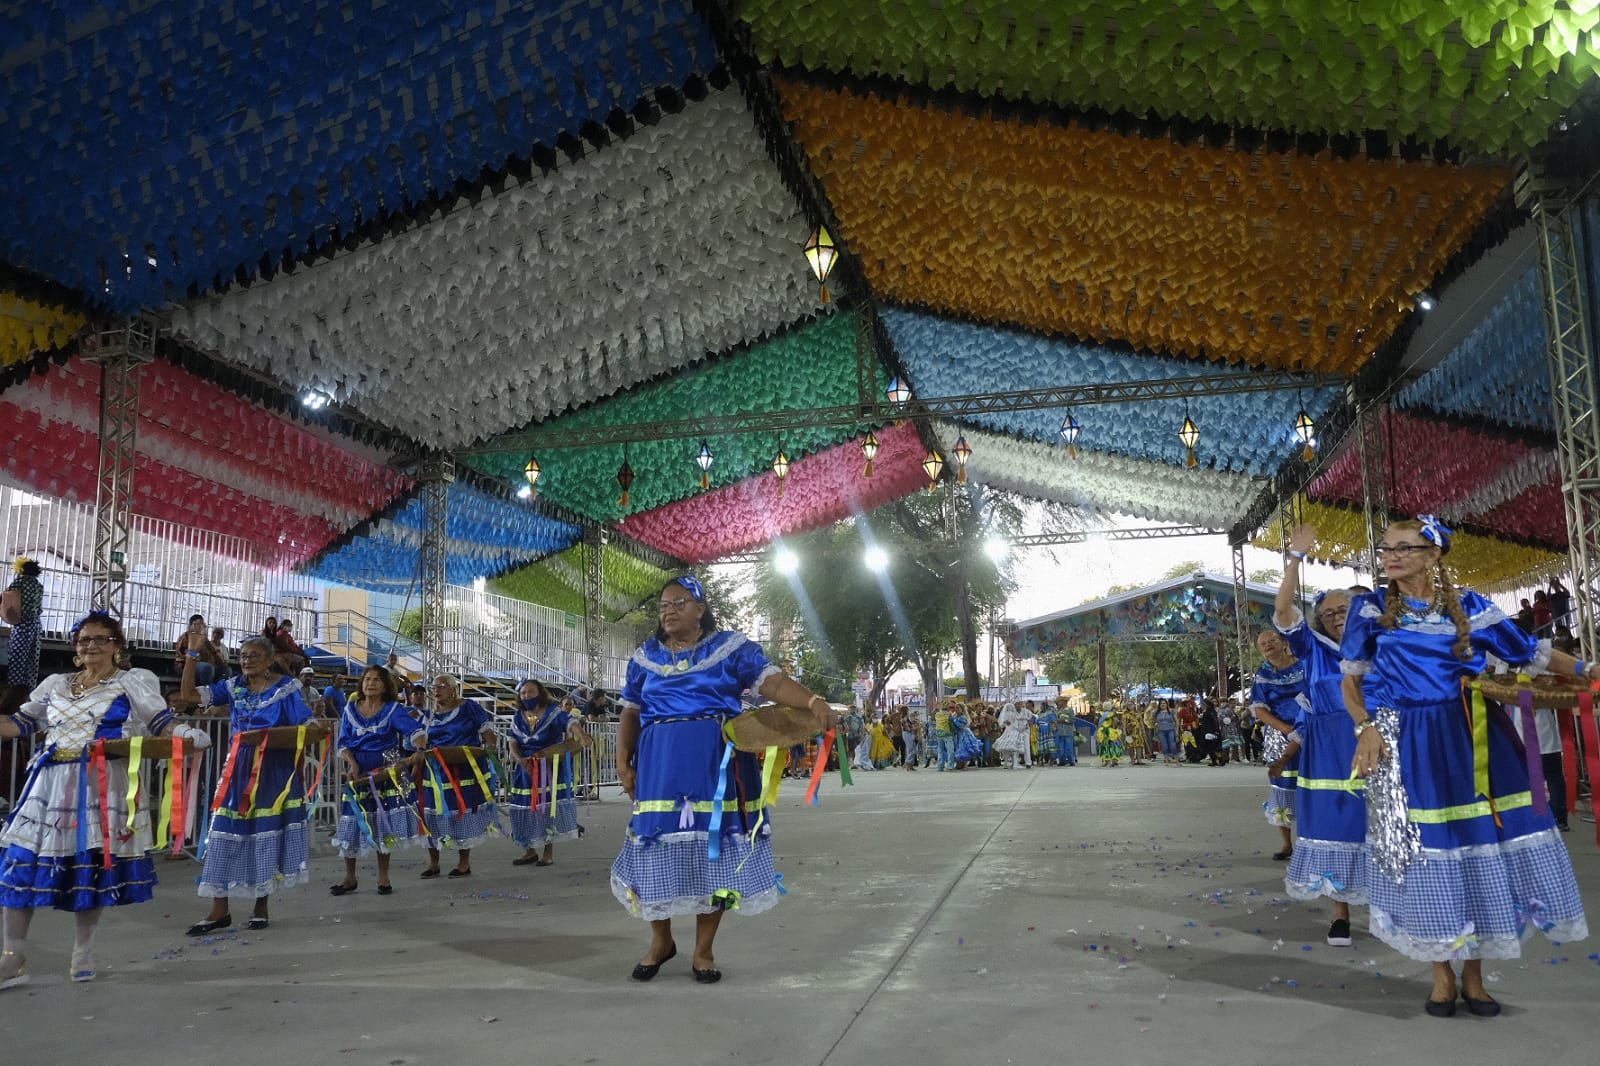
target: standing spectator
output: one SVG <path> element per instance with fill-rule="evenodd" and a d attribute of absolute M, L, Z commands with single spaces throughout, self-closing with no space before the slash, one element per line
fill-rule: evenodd
<path fill-rule="evenodd" d="M 1177 717 L 1169 701 L 1156 707 L 1155 716 L 1155 729 L 1163 761 L 1169 764 L 1177 762 L 1179 753 L 1177 727 Z"/>
<path fill-rule="evenodd" d="M 395 680 L 399 689 L 403 689 L 413 679 L 413 675 L 400 664 L 398 654 L 391 651 L 386 658 L 385 669 Z"/>
<path fill-rule="evenodd" d="M 1057 716 L 1052 729 L 1056 765 L 1076 765 L 1077 720 L 1068 703 L 1064 698 L 1057 703 Z"/>
<path fill-rule="evenodd" d="M 208 685 L 226 676 L 226 663 L 220 653 L 207 637 L 204 616 L 198 613 L 190 616 L 186 630 L 175 641 L 173 668 L 175 673 L 181 674 L 189 651 L 196 652 L 196 684 Z"/>
<path fill-rule="evenodd" d="M 1533 739 L 1537 742 L 1541 756 L 1550 809 L 1558 829 L 1562 832 L 1569 832 L 1566 787 L 1563 760 L 1563 744 L 1555 711 L 1548 708 L 1537 708 L 1534 713 L 1536 735 Z M 1509 716 L 1525 745 L 1530 741 L 1523 733 L 1522 721 L 1519 713 L 1512 711 Z"/>
<path fill-rule="evenodd" d="M 314 670 L 307 665 L 299 669 L 298 680 L 302 693 L 302 698 L 308 707 L 315 707 L 321 699 L 321 694 L 316 687 Z"/>
<path fill-rule="evenodd" d="M 38 562 L 20 556 L 13 564 L 15 578 L 0 597 L 0 615 L 11 628 L 7 674 L 8 691 L 0 699 L 0 713 L 9 713 L 19 708 L 38 683 L 39 654 L 44 590 L 39 578 L 41 570 Z"/>
<path fill-rule="evenodd" d="M 901 705 L 897 710 L 903 757 L 902 766 L 909 771 L 915 771 L 918 752 L 916 729 L 908 706 Z"/>
<path fill-rule="evenodd" d="M 934 743 L 937 751 L 939 772 L 956 769 L 955 754 L 955 733 L 952 723 L 950 706 L 946 704 L 935 709 L 933 725 L 934 731 Z"/>
<path fill-rule="evenodd" d="M 309 658 L 303 649 L 296 641 L 292 632 L 292 620 L 285 618 L 279 624 L 273 642 L 278 654 L 278 660 L 287 674 L 299 673 L 309 662 Z"/>
<path fill-rule="evenodd" d="M 1571 623 L 1570 613 L 1571 603 L 1571 596 L 1569 591 L 1558 576 L 1552 575 L 1549 580 L 1549 598 L 1553 624 L 1570 627 Z"/>
<path fill-rule="evenodd" d="M 1534 625 L 1533 632 L 1535 636 L 1546 638 L 1551 637 L 1552 612 L 1547 594 L 1543 589 L 1535 591 L 1532 604 Z"/>

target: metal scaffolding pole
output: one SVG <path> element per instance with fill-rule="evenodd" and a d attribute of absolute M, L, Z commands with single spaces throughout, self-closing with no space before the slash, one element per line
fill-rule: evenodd
<path fill-rule="evenodd" d="M 447 575 L 448 487 L 455 479 L 455 459 L 449 453 L 429 453 L 419 465 L 420 494 L 424 509 L 424 524 L 422 544 L 421 624 L 422 665 L 424 674 L 431 678 L 444 669 L 445 651 Z"/>
<path fill-rule="evenodd" d="M 604 615 L 604 556 L 607 537 L 603 529 L 591 529 L 584 536 L 584 627 L 586 658 L 586 683 L 591 694 L 603 688 L 602 653 L 605 620 Z"/>
<path fill-rule="evenodd" d="M 130 321 L 118 327 L 88 335 L 82 344 L 83 360 L 101 367 L 101 400 L 99 424 L 99 458 L 91 580 L 91 608 L 123 617 L 131 521 L 131 503 L 136 456 L 140 369 L 154 358 L 155 330 L 144 322 Z"/>
<path fill-rule="evenodd" d="M 1248 672 L 1249 650 L 1250 646 L 1246 620 L 1248 600 L 1244 548 L 1244 543 L 1240 541 L 1232 544 L 1232 562 L 1235 618 L 1235 637 L 1237 650 L 1240 687 L 1245 687 Z"/>
<path fill-rule="evenodd" d="M 1372 402 L 1359 411 L 1358 440 L 1363 490 L 1363 515 L 1367 536 L 1367 568 L 1375 587 L 1380 583 L 1380 570 L 1376 549 L 1382 538 L 1389 522 L 1388 467 L 1383 428 L 1386 405 Z"/>
<path fill-rule="evenodd" d="M 1518 175 L 1517 199 L 1529 208 L 1539 239 L 1537 266 L 1545 308 L 1557 447 L 1573 581 L 1571 592 L 1577 617 L 1573 630 L 1587 659 L 1600 652 L 1596 639 L 1600 570 L 1600 413 L 1596 409 L 1597 396 L 1594 361 L 1589 334 L 1582 257 L 1575 228 L 1580 208 L 1563 184 L 1545 181 L 1536 172 L 1526 170 Z"/>

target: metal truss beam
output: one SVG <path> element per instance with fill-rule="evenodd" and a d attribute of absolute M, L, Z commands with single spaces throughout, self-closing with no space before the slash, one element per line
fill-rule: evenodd
<path fill-rule="evenodd" d="M 1571 593 L 1577 616 L 1573 630 L 1587 659 L 1598 654 L 1596 610 L 1600 607 L 1600 465 L 1600 412 L 1596 411 L 1597 394 L 1594 358 L 1588 326 L 1583 260 L 1577 232 L 1577 217 L 1582 207 L 1561 182 L 1546 180 L 1535 168 L 1525 167 L 1516 179 L 1518 201 L 1529 209 L 1538 235 L 1537 267 L 1545 311 L 1549 366 L 1552 379 L 1557 449 L 1573 579 Z"/>
<path fill-rule="evenodd" d="M 1032 534 L 1006 538 L 1007 546 L 1012 550 L 1082 543 L 1094 540 L 1123 541 L 1153 540 L 1174 537 L 1221 536 L 1225 532 L 1212 527 L 1193 525 L 1180 525 Z M 727 555 L 712 561 L 708 565 L 726 565 L 756 563 L 765 557 L 767 549 L 763 548 Z M 930 551 L 953 550 L 950 544 L 925 546 Z"/>
<path fill-rule="evenodd" d="M 587 531 L 583 539 L 584 572 L 584 627 L 587 675 L 586 682 L 591 694 L 603 687 L 602 658 L 604 627 L 604 560 L 607 538 L 605 531 L 596 529 Z"/>
<path fill-rule="evenodd" d="M 1246 687 L 1246 680 L 1250 672 L 1248 668 L 1250 643 L 1247 631 L 1248 595 L 1244 543 L 1238 540 L 1231 545 L 1232 571 L 1234 601 L 1235 641 L 1241 689 Z"/>
<path fill-rule="evenodd" d="M 131 527 L 131 504 L 136 454 L 141 368 L 155 357 L 156 331 L 146 323 L 130 321 L 115 328 L 88 334 L 81 345 L 84 361 L 100 365 L 102 375 L 99 426 L 99 455 L 91 584 L 91 609 L 123 616 L 127 571 L 127 556 Z"/>
<path fill-rule="evenodd" d="M 448 453 L 429 453 L 419 465 L 418 478 L 424 510 L 424 522 L 422 546 L 421 617 L 421 643 L 424 674 L 430 678 L 443 669 L 446 661 L 445 635 L 448 624 L 446 615 L 448 514 L 448 487 L 455 479 L 455 460 Z"/>
<path fill-rule="evenodd" d="M 1294 374 L 1283 371 L 1251 371 L 1234 374 L 1067 386 L 914 399 L 905 409 L 896 409 L 874 395 L 871 403 L 766 412 L 736 413 L 621 425 L 528 430 L 507 435 L 458 453 L 465 456 L 544 451 L 645 441 L 777 432 L 826 427 L 866 428 L 909 416 L 959 420 L 1020 411 L 1230 395 L 1270 391 L 1291 391 L 1325 388 L 1342 384 L 1344 379 L 1329 375 Z"/>

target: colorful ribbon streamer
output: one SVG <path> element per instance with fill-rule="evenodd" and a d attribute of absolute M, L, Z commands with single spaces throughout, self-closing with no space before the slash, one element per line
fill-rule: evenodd
<path fill-rule="evenodd" d="M 719 860 L 720 854 L 720 839 L 729 767 L 735 750 L 732 741 L 726 741 L 722 758 L 719 766 L 717 783 L 713 799 L 713 807 L 708 824 L 707 861 L 713 863 Z"/>

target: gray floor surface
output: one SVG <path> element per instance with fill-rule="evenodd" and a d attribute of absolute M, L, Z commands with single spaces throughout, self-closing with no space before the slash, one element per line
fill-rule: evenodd
<path fill-rule="evenodd" d="M 647 932 L 612 899 L 607 880 L 627 809 L 615 789 L 583 812 L 587 837 L 559 847 L 553 868 L 511 867 L 517 849 L 501 838 L 474 852 L 471 881 L 418 881 L 422 852 L 396 856 L 394 896 L 379 898 L 368 862 L 357 894 L 334 900 L 325 891 L 341 868 L 330 854 L 313 859 L 313 883 L 273 897 L 271 929 L 190 941 L 181 932 L 206 909 L 191 892 L 194 864 L 162 861 L 157 901 L 108 913 L 100 938 L 101 980 L 84 986 L 66 982 L 71 917 L 41 912 L 29 940 L 34 984 L 0 994 L 0 1060 L 7 1063 L 456 1064 L 513 1061 L 540 1064 L 897 1064 L 1110 1062 L 1129 1064 L 1515 1063 L 1536 1055 L 1541 1066 L 1600 1063 L 1600 943 L 1529 942 L 1523 959 L 1486 964 L 1506 1014 L 1498 1020 L 1426 1018 L 1427 970 L 1368 937 L 1358 908 L 1354 948 L 1326 946 L 1327 908 L 1285 900 L 1275 833 L 1260 816 L 1265 772 L 1251 766 L 1077 768 L 862 774 L 848 791 L 830 774 L 819 807 L 802 807 L 802 785 L 786 782 L 778 813 L 777 854 L 790 894 L 774 912 L 747 921 L 729 915 L 717 946 L 724 982 L 704 987 L 690 979 L 685 922 L 680 956 L 647 986 L 627 980 Z M 1600 899 L 1600 859 L 1592 824 L 1575 819 L 1568 841 L 1592 916 Z"/>

